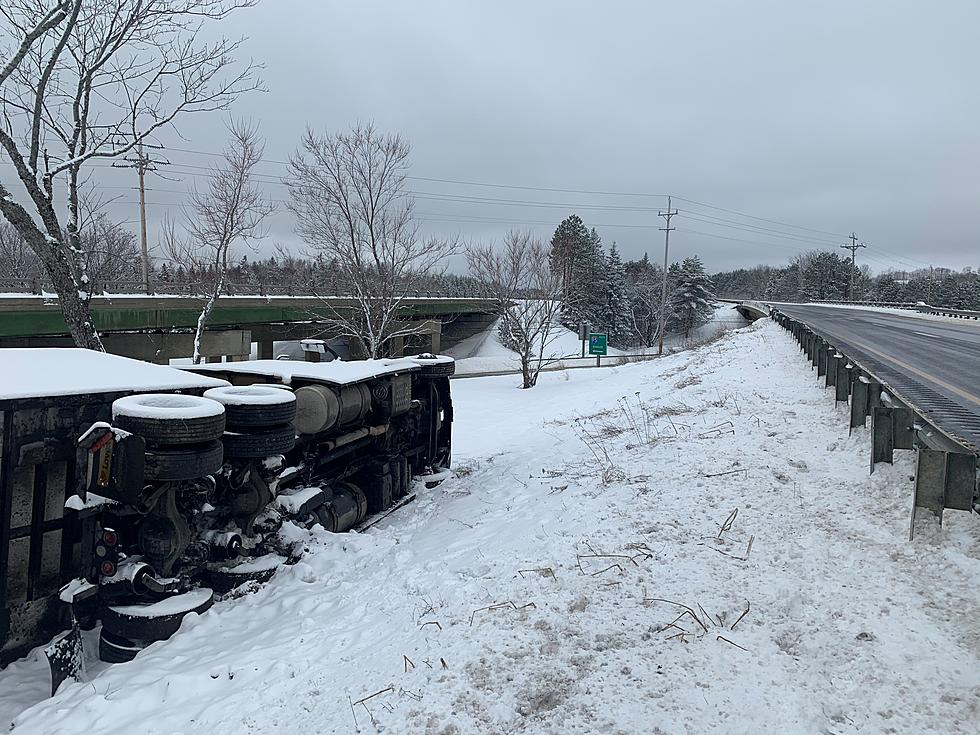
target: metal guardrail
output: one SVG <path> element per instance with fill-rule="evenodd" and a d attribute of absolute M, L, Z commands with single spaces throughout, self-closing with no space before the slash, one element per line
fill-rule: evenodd
<path fill-rule="evenodd" d="M 944 431 L 902 394 L 816 332 L 804 322 L 783 314 L 773 307 L 771 317 L 794 335 L 819 376 L 824 378 L 826 386 L 835 388 L 835 402 L 850 402 L 849 428 L 864 427 L 870 416 L 872 445 L 870 467 L 872 474 L 878 462 L 892 462 L 894 449 L 916 450 L 916 470 L 914 478 L 914 497 L 910 522 L 910 541 L 914 532 L 916 509 L 928 510 L 941 521 L 944 509 L 980 512 L 980 454 L 976 447 Z"/>
<path fill-rule="evenodd" d="M 825 300 L 812 300 L 804 303 L 815 304 L 854 305 L 906 309 L 906 310 L 938 315 L 972 319 L 980 319 L 980 311 L 965 310 L 934 306 L 919 302 L 901 302 L 867 301 Z"/>

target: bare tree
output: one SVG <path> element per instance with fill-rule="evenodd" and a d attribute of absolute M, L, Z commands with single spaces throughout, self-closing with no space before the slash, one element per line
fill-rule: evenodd
<path fill-rule="evenodd" d="M 134 234 L 101 212 L 92 214 L 81 221 L 79 235 L 81 265 L 89 276 L 93 292 L 100 287 L 107 288 L 116 283 L 136 281 L 139 276 L 137 261 L 139 253 Z M 44 281 L 45 269 L 39 257 L 16 228 L 6 220 L 0 220 L 0 273 L 5 278 L 20 281 Z"/>
<path fill-rule="evenodd" d="M 255 127 L 243 122 L 229 123 L 230 141 L 224 155 L 224 162 L 212 172 L 208 188 L 203 191 L 195 190 L 191 198 L 190 211 L 185 212 L 186 237 L 178 236 L 172 219 L 165 222 L 163 238 L 169 259 L 176 265 L 206 274 L 205 302 L 197 321 L 194 343 L 193 363 L 198 364 L 202 361 L 201 340 L 208 320 L 225 287 L 228 268 L 236 262 L 232 246 L 246 243 L 261 235 L 261 228 L 266 217 L 274 211 L 274 205 L 263 197 L 255 181 L 255 168 L 261 162 L 264 146 Z"/>
<path fill-rule="evenodd" d="M 332 335 L 353 339 L 368 358 L 381 357 L 391 339 L 416 334 L 418 330 L 400 320 L 403 301 L 435 272 L 445 271 L 447 258 L 458 250 L 458 241 L 422 237 L 413 216 L 413 202 L 405 190 L 410 146 L 397 135 L 382 135 L 370 125 L 356 127 L 349 133 L 317 135 L 308 129 L 299 150 L 290 160 L 287 183 L 291 196 L 290 207 L 297 217 L 299 234 L 328 261 L 337 262 L 342 287 L 356 303 L 352 310 L 333 310 L 329 324 Z"/>
<path fill-rule="evenodd" d="M 659 337 L 660 325 L 666 322 L 662 314 L 664 306 L 662 299 L 663 271 L 659 265 L 652 264 L 646 259 L 627 264 L 627 276 L 629 289 L 631 326 L 643 345 L 647 347 L 653 346 Z"/>
<path fill-rule="evenodd" d="M 255 64 L 236 65 L 233 58 L 242 41 L 203 41 L 206 23 L 222 19 L 238 8 L 254 5 L 257 0 L 4 0 L 0 6 L 0 48 L 6 48 L 6 61 L 0 60 L 0 145 L 16 171 L 16 183 L 0 180 L 0 214 L 16 228 L 41 261 L 56 292 L 71 335 L 78 346 L 102 350 L 102 343 L 90 314 L 91 289 L 80 237 L 80 186 L 84 171 L 94 160 L 120 157 L 185 114 L 226 108 L 240 93 L 257 88 Z"/>
<path fill-rule="evenodd" d="M 480 282 L 487 296 L 495 302 L 500 321 L 500 329 L 506 343 L 519 354 L 524 388 L 534 387 L 542 369 L 550 360 L 550 354 L 545 352 L 557 335 L 556 323 L 561 307 L 562 281 L 560 271 L 552 270 L 548 257 L 548 248 L 528 232 L 509 231 L 500 251 L 491 246 L 474 247 L 466 251 L 470 274 Z"/>
<path fill-rule="evenodd" d="M 136 282 L 140 279 L 140 249 L 135 235 L 103 215 L 94 222 L 92 227 L 82 231 L 81 241 L 86 264 L 86 269 L 92 282 L 104 290 L 111 288 L 119 288 L 124 284 Z"/>
<path fill-rule="evenodd" d="M 7 221 L 0 220 L 0 272 L 2 278 L 20 281 L 29 281 L 39 278 L 43 272 L 43 268 L 35 252 L 28 246 L 26 241 L 15 227 Z"/>

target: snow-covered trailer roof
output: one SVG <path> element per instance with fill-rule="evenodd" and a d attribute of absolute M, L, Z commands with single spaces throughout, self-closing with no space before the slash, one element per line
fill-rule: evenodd
<path fill-rule="evenodd" d="M 204 364 L 182 368 L 196 373 L 222 375 L 234 382 L 234 374 L 271 378 L 286 385 L 305 382 L 317 382 L 341 386 L 355 383 L 377 377 L 419 370 L 419 363 L 410 358 L 392 358 L 388 359 L 345 361 L 313 362 L 286 360 L 256 360 L 227 363 Z"/>
<path fill-rule="evenodd" d="M 79 348 L 1 348 L 0 353 L 0 401 L 88 394 L 158 392 L 200 390 L 227 385 L 226 381 L 124 357 Z"/>

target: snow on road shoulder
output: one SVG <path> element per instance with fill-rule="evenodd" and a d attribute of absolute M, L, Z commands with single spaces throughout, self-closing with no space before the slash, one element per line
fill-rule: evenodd
<path fill-rule="evenodd" d="M 88 684 L 72 683 L 17 717 L 15 733 L 125 732 L 130 733 L 515 733 L 973 733 L 980 712 L 978 583 L 980 532 L 975 516 L 950 513 L 947 528 L 907 540 L 909 454 L 867 476 L 867 432 L 848 434 L 843 412 L 817 384 L 788 334 L 766 319 L 703 347 L 657 360 L 600 371 L 580 370 L 545 374 L 535 390 L 520 391 L 513 375 L 454 382 L 456 476 L 364 534 L 334 535 L 291 529 L 308 553 L 255 594 L 217 604 L 206 614 L 188 621 L 178 635 L 141 653 L 135 661 L 99 670 Z"/>

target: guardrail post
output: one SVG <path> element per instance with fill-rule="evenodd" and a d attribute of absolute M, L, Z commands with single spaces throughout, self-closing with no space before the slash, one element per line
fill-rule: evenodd
<path fill-rule="evenodd" d="M 847 402 L 850 390 L 850 377 L 848 363 L 846 357 L 842 357 L 837 360 L 835 380 L 835 402 Z"/>
<path fill-rule="evenodd" d="M 944 507 L 949 509 L 969 511 L 973 510 L 974 497 L 977 487 L 977 457 L 971 454 L 948 452 L 946 459 L 946 471 L 944 491 Z"/>
<path fill-rule="evenodd" d="M 818 378 L 826 375 L 828 367 L 829 347 L 822 340 L 817 353 L 817 372 Z"/>
<path fill-rule="evenodd" d="M 869 415 L 874 408 L 882 405 L 880 395 L 881 397 L 881 385 L 875 380 L 869 378 L 868 399 Z"/>
<path fill-rule="evenodd" d="M 912 537 L 915 517 L 915 509 L 924 508 L 933 513 L 941 522 L 944 503 L 944 494 L 946 462 L 946 452 L 924 448 L 919 448 L 917 455 L 916 468 L 914 484 L 914 505 L 910 527 L 910 541 Z"/>
<path fill-rule="evenodd" d="M 914 449 L 914 440 L 913 413 L 911 408 L 897 407 L 892 409 L 893 413 L 893 422 L 894 432 L 893 447 L 896 449 Z"/>
<path fill-rule="evenodd" d="M 871 428 L 872 436 L 871 473 L 873 473 L 875 464 L 882 462 L 893 463 L 894 437 L 894 428 L 893 409 L 882 406 L 876 406 L 871 411 L 872 421 Z"/>
<path fill-rule="evenodd" d="M 811 359 L 812 367 L 818 367 L 819 357 L 822 351 L 823 345 L 823 340 L 815 335 L 814 338 L 811 354 Z M 818 371 L 818 377 L 820 374 Z"/>
<path fill-rule="evenodd" d="M 835 386 L 837 377 L 837 372 L 838 362 L 842 357 L 833 347 L 829 347 L 828 353 L 826 371 L 825 387 Z"/>
<path fill-rule="evenodd" d="M 869 387 L 868 380 L 864 377 L 859 375 L 852 385 L 851 400 L 850 425 L 850 429 L 860 426 L 864 427 L 868 413 Z"/>

